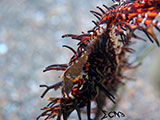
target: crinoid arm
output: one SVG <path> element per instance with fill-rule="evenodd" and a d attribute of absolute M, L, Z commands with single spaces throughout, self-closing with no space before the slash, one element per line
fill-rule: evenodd
<path fill-rule="evenodd" d="M 52 118 L 58 120 L 62 119 L 67 120 L 71 113 L 75 110 L 77 111 L 77 118 L 81 120 L 83 119 L 81 115 L 81 109 L 86 106 L 87 120 L 92 120 L 91 115 L 92 107 L 91 102 L 94 101 L 97 103 L 96 109 L 95 116 L 94 120 L 98 120 L 100 116 L 102 109 L 107 99 L 112 101 L 116 105 L 116 92 L 119 86 L 123 84 L 122 79 L 129 78 L 124 76 L 123 72 L 129 69 L 135 68 L 128 62 L 128 54 L 132 54 L 134 52 L 134 48 L 131 48 L 131 44 L 134 44 L 132 38 L 140 39 L 146 42 L 146 40 L 142 35 L 142 37 L 135 32 L 137 30 L 142 31 L 153 44 L 155 42 L 160 47 L 159 41 L 154 31 L 160 32 L 160 23 L 159 19 L 160 15 L 160 0 L 112 0 L 114 3 L 114 5 L 110 7 L 103 5 L 104 9 L 98 6 L 97 7 L 99 12 L 93 10 L 89 11 L 98 19 L 92 22 L 96 25 L 92 29 L 88 30 L 88 34 L 83 32 L 81 35 L 67 34 L 62 36 L 62 38 L 69 37 L 79 41 L 78 45 L 77 50 L 75 50 L 71 47 L 66 45 L 62 46 L 71 50 L 74 54 L 71 58 L 68 64 L 57 64 L 51 65 L 45 68 L 44 72 L 51 70 L 60 70 L 64 72 L 61 76 L 62 81 L 50 86 L 44 85 L 39 86 L 47 88 L 41 96 L 42 97 L 51 89 L 55 89 L 62 88 L 62 97 L 58 98 L 49 98 L 50 103 L 41 110 L 45 110 L 37 119 L 41 117 L 45 117 L 45 120 Z"/>

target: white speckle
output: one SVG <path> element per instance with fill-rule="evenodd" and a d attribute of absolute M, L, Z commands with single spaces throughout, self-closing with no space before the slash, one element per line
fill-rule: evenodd
<path fill-rule="evenodd" d="M 95 114 L 92 113 L 91 116 L 91 118 L 95 118 Z"/>
<path fill-rule="evenodd" d="M 145 1 L 140 2 L 143 3 L 145 3 Z"/>
<path fill-rule="evenodd" d="M 79 86 L 76 84 L 72 86 L 74 87 L 72 88 L 75 88 Z"/>
<path fill-rule="evenodd" d="M 8 50 L 8 48 L 6 44 L 4 43 L 0 43 L 0 54 L 5 54 Z"/>
<path fill-rule="evenodd" d="M 67 98 L 68 97 L 66 93 L 64 91 L 64 97 Z"/>
<path fill-rule="evenodd" d="M 78 60 L 74 61 L 77 63 L 78 63 Z"/>
<path fill-rule="evenodd" d="M 157 21 L 155 18 L 152 22 L 152 23 L 156 23 Z"/>
<path fill-rule="evenodd" d="M 145 15 L 145 18 L 143 19 L 141 23 L 142 23 L 143 25 L 146 20 L 148 16 L 147 12 Z"/>
<path fill-rule="evenodd" d="M 128 3 L 128 6 L 134 4 L 132 3 Z"/>
<path fill-rule="evenodd" d="M 134 23 L 133 22 L 132 19 L 129 23 L 130 24 Z"/>
<path fill-rule="evenodd" d="M 82 84 L 79 89 L 80 91 L 83 87 L 83 84 Z"/>
<path fill-rule="evenodd" d="M 141 14 L 138 14 L 138 17 L 141 18 L 142 17 Z"/>
<path fill-rule="evenodd" d="M 70 91 L 69 96 L 70 97 L 73 99 L 75 98 Z"/>
<path fill-rule="evenodd" d="M 93 35 L 93 32 L 89 32 L 89 34 Z"/>
<path fill-rule="evenodd" d="M 149 17 L 148 16 L 148 13 L 145 13 L 145 18 Z"/>
<path fill-rule="evenodd" d="M 125 21 L 126 18 L 125 14 L 122 14 L 122 17 Z"/>
<path fill-rule="evenodd" d="M 100 24 L 100 26 L 99 24 L 100 28 L 105 29 L 107 28 L 107 24 Z"/>
<path fill-rule="evenodd" d="M 144 18 L 141 23 L 144 24 L 144 22 L 145 22 L 147 18 Z"/>
<path fill-rule="evenodd" d="M 129 12 L 131 8 L 132 7 L 128 7 Z"/>
<path fill-rule="evenodd" d="M 97 32 L 102 33 L 103 31 L 103 25 L 100 25 L 99 31 Z"/>
<path fill-rule="evenodd" d="M 134 25 L 136 22 L 137 17 L 134 17 L 133 20 Z"/>
<path fill-rule="evenodd" d="M 114 3 L 115 5 L 119 5 L 119 2 L 115 1 Z"/>

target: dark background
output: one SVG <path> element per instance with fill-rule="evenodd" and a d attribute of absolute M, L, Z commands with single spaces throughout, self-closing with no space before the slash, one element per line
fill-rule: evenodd
<path fill-rule="evenodd" d="M 45 73 L 42 72 L 46 66 L 57 63 L 67 63 L 72 55 L 72 52 L 61 46 L 64 44 L 76 47 L 77 41 L 71 40 L 67 38 L 63 39 L 62 40 L 61 35 L 68 33 L 80 34 L 82 30 L 85 32 L 93 27 L 91 20 L 95 18 L 89 13 L 90 9 L 95 10 L 97 5 L 107 4 L 108 5 L 113 3 L 106 0 L 0 0 L 0 120 L 34 120 L 41 113 L 40 108 L 47 104 L 46 98 L 60 96 L 60 90 L 56 92 L 51 92 L 43 99 L 39 98 L 44 89 L 39 87 L 40 84 L 46 84 L 51 85 L 61 80 L 57 77 L 62 73 L 60 72 L 53 71 Z M 157 120 L 160 116 L 160 103 L 159 99 L 160 83 L 160 63 L 159 65 L 160 57 L 160 48 L 155 48 L 145 59 L 140 67 L 127 73 L 125 73 L 137 80 L 127 82 L 125 89 L 122 93 L 117 108 L 118 111 L 123 111 L 127 116 L 122 119 L 129 120 L 150 120 L 148 119 Z M 139 42 L 135 47 L 138 52 L 130 59 L 134 59 L 136 55 L 152 45 L 150 42 L 145 43 L 143 42 Z M 69 119 L 76 120 L 78 115 L 74 112 Z M 107 109 L 107 107 L 103 109 Z"/>

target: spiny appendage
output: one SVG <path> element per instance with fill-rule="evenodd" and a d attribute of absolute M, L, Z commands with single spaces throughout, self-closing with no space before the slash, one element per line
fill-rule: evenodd
<path fill-rule="evenodd" d="M 37 116 L 37 120 L 41 117 L 46 117 L 45 120 L 52 118 L 58 117 L 57 118 L 57 120 L 60 120 L 62 115 L 64 120 L 67 120 L 68 117 L 73 110 L 76 110 L 78 115 L 79 120 L 81 120 L 80 109 L 81 108 L 89 104 L 90 104 L 90 102 L 91 98 L 95 96 L 96 94 L 95 92 L 94 94 L 92 93 L 96 91 L 95 89 L 91 89 L 91 84 L 87 83 L 89 82 L 88 80 L 80 79 L 79 80 L 75 82 L 73 87 L 71 91 L 68 95 L 65 93 L 64 93 L 62 98 L 50 98 L 47 100 L 51 101 L 46 107 L 41 110 L 45 110 L 38 118 Z M 88 119 L 90 116 L 90 108 L 87 108 L 88 112 Z M 91 92 L 92 94 L 90 94 Z"/>
<path fill-rule="evenodd" d="M 107 5 L 102 5 L 107 9 L 106 11 L 101 8 L 100 11 L 101 13 L 95 11 L 91 11 L 96 18 L 98 18 L 98 20 L 97 22 L 93 21 L 97 27 L 102 24 L 107 24 L 108 27 L 112 25 L 112 24 L 116 24 L 117 28 L 116 33 L 117 31 L 117 34 L 121 35 L 122 39 L 126 36 L 126 31 L 127 27 L 130 31 L 130 34 L 135 38 L 145 40 L 135 34 L 135 30 L 139 30 L 144 32 L 152 43 L 154 40 L 159 47 L 160 45 L 156 36 L 153 30 L 154 26 L 160 33 L 160 20 L 159 22 L 160 16 L 160 0 L 122 0 L 121 3 L 124 3 L 120 5 L 117 4 L 113 6 L 109 7 L 105 6 Z M 120 0 L 115 0 L 115 2 L 119 1 Z M 103 12 L 104 10 L 105 12 L 105 13 Z M 93 30 L 95 28 L 94 26 Z M 101 7 L 96 7 L 99 8 Z"/>
<path fill-rule="evenodd" d="M 53 118 L 57 116 L 57 119 L 60 119 L 61 114 L 64 113 L 63 117 L 66 119 L 73 110 L 76 109 L 79 117 L 79 119 L 81 119 L 79 109 L 86 105 L 87 105 L 87 112 L 88 120 L 90 120 L 90 106 L 91 98 L 95 96 L 96 94 L 96 88 L 98 87 L 102 92 L 104 92 L 113 103 L 115 103 L 115 98 L 103 85 L 99 83 L 95 83 L 95 81 L 86 79 L 89 78 L 87 77 L 84 79 L 80 79 L 82 78 L 80 77 L 79 76 L 77 81 L 77 77 L 74 81 L 73 79 L 74 84 L 73 82 L 74 85 L 72 89 L 72 90 L 67 97 L 64 97 L 60 99 L 48 99 L 53 101 L 44 109 L 41 110 L 47 110 L 41 114 L 38 118 L 39 120 L 39 117 L 47 116 L 46 119 Z M 43 87 L 47 87 L 47 89 L 43 94 L 42 96 L 44 96 L 48 89 L 51 88 L 55 88 L 52 86 L 48 87 L 49 86 L 41 86 Z M 57 103 L 59 103 L 59 106 L 53 106 Z M 97 57 L 98 62 L 100 60 L 101 62 L 101 59 L 98 59 Z M 73 105 L 77 105 L 78 106 L 73 106 Z M 87 65 L 86 68 L 87 69 L 88 69 Z M 83 78 L 84 78 L 84 76 L 82 77 Z M 66 95 L 65 93 L 64 96 Z M 63 109 L 65 108 L 66 110 Z M 99 76 L 98 74 L 97 76 Z M 76 86 L 78 87 L 75 87 Z"/>
<path fill-rule="evenodd" d="M 153 30 L 153 26 L 154 27 L 160 32 L 160 21 L 158 21 L 158 17 L 160 17 L 160 0 L 138 0 L 134 2 L 132 3 L 134 4 L 129 4 L 126 6 L 124 5 L 120 7 L 121 9 L 120 11 L 121 15 L 121 19 L 117 21 L 119 22 L 117 24 L 118 28 L 117 31 L 121 31 L 122 34 L 127 31 L 123 28 L 127 28 L 129 29 L 132 36 L 132 37 L 140 39 L 144 39 L 134 34 L 135 30 L 139 30 L 144 32 L 152 43 L 154 40 L 159 47 L 160 45 L 156 36 Z M 126 10 L 127 10 L 127 14 L 123 12 Z"/>
<path fill-rule="evenodd" d="M 63 71 L 65 71 L 67 69 L 68 65 L 69 64 L 56 64 L 48 66 L 42 71 L 44 72 L 52 70 Z M 46 89 L 41 96 L 41 98 L 43 98 L 49 90 L 53 89 L 56 90 L 61 87 L 63 86 L 63 81 L 61 81 L 57 83 L 49 86 L 45 85 L 40 85 L 40 87 L 45 87 Z"/>
<path fill-rule="evenodd" d="M 135 1 L 129 0 L 125 0 L 121 1 L 121 5 L 115 4 L 114 6 L 110 7 L 103 5 L 107 10 L 107 12 L 99 7 L 96 7 L 102 12 L 100 13 L 94 11 L 90 11 L 98 18 L 99 22 L 94 22 L 96 26 L 91 30 L 88 31 L 88 34 L 83 33 L 82 35 L 78 35 L 68 34 L 62 37 L 71 37 L 72 39 L 76 39 L 80 41 L 78 45 L 77 51 L 73 50 L 70 46 L 63 46 L 68 48 L 73 51 L 74 55 L 71 59 L 70 64 L 54 65 L 49 66 L 43 71 L 54 70 L 61 70 L 65 72 L 69 70 L 74 73 L 71 68 L 75 65 L 77 69 L 79 67 L 76 62 L 82 62 L 81 59 L 84 54 L 87 47 L 92 40 L 100 40 L 96 44 L 90 47 L 91 51 L 87 56 L 86 64 L 84 63 L 82 64 L 84 68 L 86 67 L 86 69 L 82 69 L 89 77 L 90 79 L 85 79 L 83 75 L 82 76 L 83 80 L 77 77 L 74 84 L 74 79 L 72 79 L 73 84 L 70 90 L 68 95 L 64 92 L 62 98 L 49 99 L 51 101 L 47 107 L 42 110 L 47 110 L 41 114 L 37 119 L 39 119 L 39 117 L 46 116 L 46 119 L 53 118 L 57 115 L 57 120 L 59 120 L 62 114 L 64 119 L 67 119 L 70 114 L 73 110 L 77 110 L 78 115 L 80 120 L 81 118 L 79 109 L 83 107 L 83 106 L 87 106 L 87 115 L 90 120 L 90 106 L 91 98 L 96 96 L 96 87 L 102 91 L 107 95 L 110 100 L 114 102 L 115 98 L 109 91 L 111 87 L 116 88 L 116 86 L 120 81 L 123 77 L 121 72 L 124 67 L 127 63 L 125 57 L 125 53 L 132 50 L 128 47 L 130 43 L 131 37 L 141 38 L 134 33 L 136 29 L 143 31 L 152 42 L 155 41 L 159 47 L 158 39 L 152 30 L 154 26 L 160 32 L 160 24 L 157 19 L 160 15 L 160 0 L 139 0 Z M 46 94 L 48 90 L 53 88 L 56 89 L 60 87 L 64 87 L 64 80 L 55 85 L 50 86 L 40 85 L 47 88 L 42 97 Z M 104 64 L 99 64 L 104 67 L 97 67 L 93 69 L 88 69 L 93 67 L 93 63 L 100 63 L 100 61 L 107 62 L 107 66 Z M 98 54 L 102 53 L 107 61 L 105 61 L 96 55 L 90 54 L 92 53 L 96 53 L 98 50 Z M 112 29 L 111 29 L 114 25 L 114 31 L 119 35 L 118 39 L 111 33 Z M 91 79 L 93 75 L 89 75 L 89 71 L 97 75 L 97 79 Z M 101 50 L 103 46 L 105 43 L 105 49 Z M 103 84 L 100 82 L 98 82 L 102 80 Z M 98 43 L 104 43 L 103 45 Z M 100 50 L 98 46 L 98 45 L 100 45 Z M 72 105 L 76 103 L 76 106 Z M 103 71 L 102 68 L 105 70 L 107 71 Z M 120 48 L 120 50 L 117 49 Z M 91 62 L 88 61 L 91 60 Z"/>
<path fill-rule="evenodd" d="M 46 69 L 42 71 L 44 72 L 52 70 L 60 70 L 65 71 L 67 69 L 68 65 L 69 64 L 53 64 L 55 65 L 51 65 L 45 68 Z"/>

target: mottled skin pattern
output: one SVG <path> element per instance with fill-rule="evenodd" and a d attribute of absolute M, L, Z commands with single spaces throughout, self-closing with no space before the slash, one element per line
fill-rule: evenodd
<path fill-rule="evenodd" d="M 72 50 L 74 54 L 69 63 L 68 64 L 54 65 L 49 66 L 43 71 L 54 70 L 60 70 L 65 71 L 61 77 L 63 80 L 55 85 L 51 86 L 41 85 L 41 87 L 45 87 L 47 88 L 42 97 L 46 94 L 49 89 L 62 87 L 62 98 L 49 98 L 50 104 L 41 110 L 45 110 L 37 119 L 44 116 L 46 117 L 45 119 L 55 118 L 58 120 L 60 120 L 62 115 L 64 120 L 66 120 L 72 112 L 73 110 L 77 110 L 78 118 L 81 120 L 80 108 L 87 106 L 87 114 L 88 120 L 90 120 L 91 106 L 91 102 L 92 100 L 96 101 L 97 105 L 97 109 L 95 113 L 95 120 L 99 118 L 102 108 L 105 104 L 105 100 L 104 95 L 105 95 L 115 104 L 115 99 L 114 95 L 118 86 L 123 78 L 123 72 L 129 65 L 127 62 L 127 52 L 132 52 L 132 49 L 128 47 L 131 43 L 131 39 L 132 37 L 144 40 L 135 34 L 134 31 L 137 30 L 143 31 L 147 36 L 151 42 L 156 42 L 159 47 L 158 39 L 152 30 L 154 26 L 160 33 L 160 23 L 157 18 L 160 17 L 160 0 L 115 0 L 115 5 L 108 7 L 103 5 L 107 10 L 97 7 L 101 12 L 91 11 L 98 19 L 98 21 L 93 21 L 96 27 L 81 35 L 76 35 L 68 34 L 61 37 L 70 37 L 74 39 L 80 40 L 78 47 L 76 51 L 68 46 L 63 46 Z"/>

